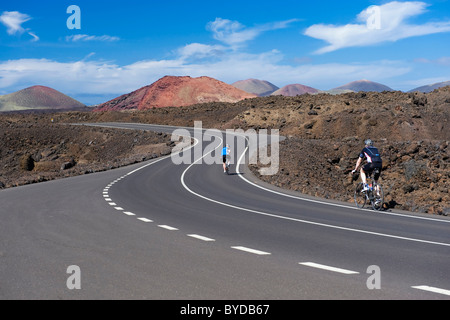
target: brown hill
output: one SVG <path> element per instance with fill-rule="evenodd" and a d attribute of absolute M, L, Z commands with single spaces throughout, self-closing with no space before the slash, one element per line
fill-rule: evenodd
<path fill-rule="evenodd" d="M 143 110 L 152 108 L 171 107 L 179 107 L 191 105 L 199 103 L 218 102 L 229 102 L 233 103 L 248 98 L 254 98 L 256 95 L 245 92 L 232 86 L 218 80 L 208 77 L 204 77 L 192 78 L 188 76 L 179 77 L 171 76 L 165 76 L 149 86 L 144 87 L 131 93 L 123 95 L 117 98 L 96 107 L 94 111 L 123 110 L 134 109 Z"/>
<path fill-rule="evenodd" d="M 395 91 L 389 87 L 379 83 L 367 80 L 360 80 L 358 81 L 354 81 L 334 89 L 332 90 L 350 90 L 356 92 L 376 92 L 391 91 Z"/>
<path fill-rule="evenodd" d="M 442 87 L 450 86 L 450 81 L 446 81 L 444 82 L 434 83 L 434 84 L 422 86 L 416 88 L 409 91 L 410 92 L 419 92 L 428 93 L 433 91 Z"/>
<path fill-rule="evenodd" d="M 280 88 L 276 86 L 268 81 L 255 79 L 249 79 L 245 80 L 237 81 L 231 85 L 246 92 L 254 94 L 261 97 L 266 96 L 268 96 Z"/>
<path fill-rule="evenodd" d="M 293 85 L 289 85 L 285 86 L 278 90 L 272 93 L 271 95 L 276 96 L 276 95 L 289 96 L 293 97 L 294 96 L 302 95 L 308 93 L 312 94 L 313 93 L 317 93 L 320 91 L 314 88 L 299 84 L 291 84 Z"/>
<path fill-rule="evenodd" d="M 11 111 L 34 110 L 55 110 L 59 109 L 68 110 L 76 109 L 85 107 L 85 105 L 70 97 L 58 91 L 48 87 L 42 86 L 33 86 L 8 95 L 0 96 L 0 111 Z"/>

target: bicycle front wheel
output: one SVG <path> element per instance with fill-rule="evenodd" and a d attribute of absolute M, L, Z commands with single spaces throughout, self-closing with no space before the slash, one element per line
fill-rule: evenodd
<path fill-rule="evenodd" d="M 362 209 L 363 208 L 364 208 L 368 200 L 367 199 L 366 195 L 363 191 L 363 183 L 359 183 L 356 187 L 354 195 L 354 200 L 357 207 Z"/>
<path fill-rule="evenodd" d="M 384 200 L 384 195 L 382 187 L 379 185 L 374 186 L 373 195 L 372 205 L 373 209 L 379 211 L 383 208 Z"/>

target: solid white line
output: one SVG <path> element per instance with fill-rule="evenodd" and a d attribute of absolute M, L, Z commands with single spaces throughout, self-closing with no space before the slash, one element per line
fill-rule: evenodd
<path fill-rule="evenodd" d="M 245 247 L 239 246 L 235 246 L 237 247 L 232 247 L 230 248 L 238 250 L 255 254 L 260 255 L 270 255 L 271 253 L 266 252 L 253 249 Z"/>
<path fill-rule="evenodd" d="M 326 270 L 339 273 L 350 275 L 351 274 L 360 274 L 357 272 L 353 271 L 339 268 L 323 265 L 311 262 L 304 262 L 302 263 L 298 263 L 301 265 L 307 266 L 320 269 Z"/>
<path fill-rule="evenodd" d="M 138 218 L 138 220 L 148 223 L 154 222 L 152 220 L 144 218 Z"/>
<path fill-rule="evenodd" d="M 210 242 L 214 242 L 215 240 L 210 238 L 199 235 L 193 234 L 188 234 L 187 236 L 198 239 L 203 241 Z"/>
<path fill-rule="evenodd" d="M 423 286 L 414 286 L 411 288 L 422 290 L 431 292 L 445 295 L 450 296 L 450 290 L 447 290 L 434 287 L 427 286 L 421 285 Z"/>
<path fill-rule="evenodd" d="M 178 229 L 170 226 L 164 225 L 158 225 L 158 227 L 168 230 L 172 231 L 176 231 L 180 229 Z"/>

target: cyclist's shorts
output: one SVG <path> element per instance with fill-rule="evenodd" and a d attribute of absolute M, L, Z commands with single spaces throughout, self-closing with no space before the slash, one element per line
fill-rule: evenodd
<path fill-rule="evenodd" d="M 227 156 L 225 155 L 223 155 L 223 163 L 226 163 L 227 159 Z"/>
<path fill-rule="evenodd" d="M 382 170 L 382 163 L 367 163 L 363 168 L 364 172 L 365 172 L 370 175 L 370 174 L 374 173 L 374 179 L 376 182 L 379 178 L 381 174 Z"/>

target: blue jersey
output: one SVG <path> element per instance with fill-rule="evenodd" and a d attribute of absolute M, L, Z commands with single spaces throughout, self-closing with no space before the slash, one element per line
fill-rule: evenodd
<path fill-rule="evenodd" d="M 225 147 L 222 149 L 222 156 L 226 156 L 230 154 L 230 152 L 229 148 Z"/>

